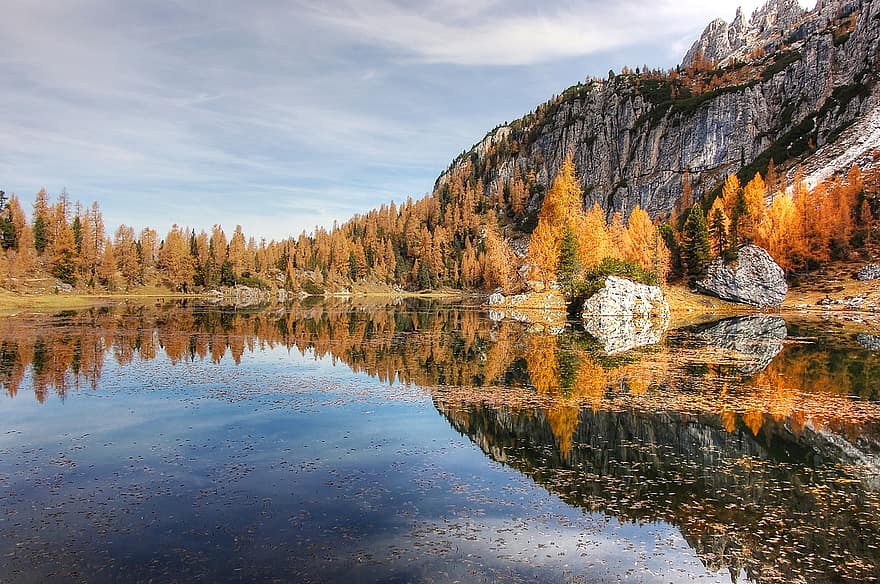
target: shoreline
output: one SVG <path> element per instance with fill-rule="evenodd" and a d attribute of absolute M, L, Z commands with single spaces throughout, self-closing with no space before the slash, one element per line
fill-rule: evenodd
<path fill-rule="evenodd" d="M 670 328 L 676 328 L 729 317 L 766 314 L 791 317 L 804 316 L 839 318 L 880 323 L 880 281 L 865 282 L 853 281 L 839 283 L 832 291 L 813 285 L 793 289 L 780 307 L 762 308 L 729 302 L 714 297 L 693 292 L 688 287 L 676 284 L 661 286 L 670 308 L 671 317 Z M 125 301 L 146 302 L 158 300 L 195 300 L 216 301 L 223 298 L 211 293 L 179 293 L 157 288 L 147 288 L 140 291 L 117 292 L 23 294 L 0 289 L 0 316 L 10 316 L 22 312 L 44 312 L 86 309 L 117 304 Z M 459 300 L 485 298 L 487 294 L 475 291 L 446 289 L 411 291 L 385 290 L 372 290 L 305 296 L 300 299 L 359 299 L 390 300 L 410 298 Z M 855 297 L 865 298 L 865 304 L 876 308 L 859 308 L 846 304 L 846 299 Z M 515 310 L 527 312 L 549 312 L 539 307 L 519 306 Z M 827 305 L 817 304 L 821 299 L 829 299 L 835 304 Z M 487 310 L 491 308 L 488 304 L 481 304 Z"/>

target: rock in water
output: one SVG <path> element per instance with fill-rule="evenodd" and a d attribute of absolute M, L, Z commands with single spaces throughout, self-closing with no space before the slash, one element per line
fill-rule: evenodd
<path fill-rule="evenodd" d="M 856 278 L 861 281 L 867 281 L 876 280 L 880 279 L 880 264 L 867 264 L 857 273 Z"/>
<path fill-rule="evenodd" d="M 784 300 L 788 290 L 784 272 L 764 249 L 753 245 L 747 245 L 740 249 L 738 259 L 727 264 L 719 257 L 710 264 L 706 278 L 696 284 L 699 291 L 727 300 L 759 307 L 772 306 L 779 306 Z"/>
<path fill-rule="evenodd" d="M 607 276 L 605 286 L 584 302 L 582 313 L 585 329 L 602 343 L 606 353 L 611 354 L 623 352 L 636 347 L 658 343 L 669 324 L 670 313 L 668 304 L 660 288 L 636 283 L 629 280 L 613 276 Z"/>
<path fill-rule="evenodd" d="M 739 373 L 746 375 L 752 375 L 765 369 L 783 348 L 787 333 L 786 323 L 781 317 L 761 316 L 736 317 L 709 324 L 699 328 L 698 337 L 707 341 L 711 345 L 731 352 L 727 357 L 733 361 Z"/>

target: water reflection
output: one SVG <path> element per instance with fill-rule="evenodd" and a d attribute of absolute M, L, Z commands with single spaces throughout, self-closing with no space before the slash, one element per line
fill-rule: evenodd
<path fill-rule="evenodd" d="M 733 352 L 733 358 L 740 362 L 737 366 L 738 372 L 745 375 L 752 375 L 766 369 L 777 355 L 782 351 L 787 334 L 786 323 L 781 317 L 760 315 L 731 318 L 700 327 L 696 327 L 697 337 L 706 341 L 710 345 L 725 350 Z"/>
<path fill-rule="evenodd" d="M 676 525 L 709 568 L 726 568 L 756 580 L 866 578 L 880 571 L 877 543 L 880 539 L 880 386 L 880 354 L 865 347 L 864 331 L 834 330 L 826 322 L 788 322 L 769 316 L 740 318 L 669 332 L 659 344 L 609 356 L 606 344 L 577 329 L 549 330 L 507 320 L 495 323 L 478 308 L 406 301 L 396 306 L 320 303 L 273 311 L 226 311 L 182 304 L 119 307 L 0 320 L 0 387 L 19 400 L 30 388 L 39 402 L 74 391 L 96 389 L 109 362 L 122 367 L 137 360 L 240 362 L 246 354 L 275 346 L 334 361 L 390 384 L 403 383 L 429 391 L 437 410 L 490 457 L 517 469 L 573 505 L 628 521 L 663 521 Z"/>
<path fill-rule="evenodd" d="M 575 329 L 551 330 L 511 321 L 494 322 L 478 308 L 413 302 L 393 306 L 320 303 L 273 311 L 225 311 L 176 303 L 150 307 L 132 305 L 40 316 L 0 318 L 0 386 L 12 397 L 29 385 L 40 403 L 53 391 L 61 397 L 71 390 L 97 387 L 107 358 L 122 367 L 136 359 L 148 361 L 163 355 L 171 362 L 230 359 L 238 365 L 245 353 L 280 346 L 319 358 L 326 357 L 386 382 L 413 384 L 446 396 L 460 389 L 467 395 L 477 393 L 507 403 L 564 404 L 569 407 L 660 409 L 721 415 L 730 429 L 743 419 L 756 435 L 768 416 L 799 431 L 808 423 L 815 427 L 849 427 L 873 416 L 872 400 L 880 400 L 880 354 L 864 347 L 866 334 L 829 331 L 830 324 L 816 322 L 787 323 L 776 316 L 740 317 L 670 332 L 663 343 L 622 354 L 608 355 L 602 342 Z"/>
<path fill-rule="evenodd" d="M 854 463 L 865 462 L 829 433 L 809 428 L 796 434 L 785 423 L 765 423 L 756 436 L 744 423 L 729 429 L 719 416 L 658 412 L 580 410 L 568 452 L 558 450 L 553 412 L 540 409 L 519 410 L 474 404 L 456 405 L 437 402 L 438 409 L 490 457 L 520 470 L 571 504 L 631 522 L 668 522 L 678 526 L 685 538 L 711 570 L 730 569 L 732 578 L 744 571 L 752 580 L 817 581 L 876 577 L 880 568 L 880 506 L 877 459 L 880 433 L 861 436 L 874 454 L 868 467 Z"/>

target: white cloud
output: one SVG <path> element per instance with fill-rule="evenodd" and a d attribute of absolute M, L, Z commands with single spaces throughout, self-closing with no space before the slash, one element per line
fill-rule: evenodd
<path fill-rule="evenodd" d="M 564 3 L 554 2 L 521 5 L 517 2 L 488 1 L 465 3 L 459 0 L 407 3 L 382 0 L 366 3 L 359 0 L 341 0 L 335 3 L 306 6 L 310 15 L 326 25 L 340 28 L 364 42 L 380 44 L 427 63 L 447 63 L 461 65 L 530 65 L 561 58 L 580 56 L 636 45 L 642 45 L 692 32 L 718 16 L 730 20 L 741 3 L 747 15 L 760 4 L 756 1 L 742 2 L 721 1 L 710 3 L 695 1 L 645 2 L 641 1 Z"/>

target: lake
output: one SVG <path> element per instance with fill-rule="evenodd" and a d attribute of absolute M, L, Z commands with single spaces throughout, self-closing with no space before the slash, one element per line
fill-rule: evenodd
<path fill-rule="evenodd" d="M 876 581 L 880 576 L 880 332 L 863 325 L 818 319 L 788 320 L 765 314 L 665 331 L 656 343 L 621 351 L 572 325 L 562 328 L 497 319 L 479 307 L 412 300 L 392 304 L 324 301 L 268 310 L 223 308 L 196 303 L 134 304 L 66 313 L 0 317 L 0 582 L 274 581 L 493 582 L 541 581 L 584 582 Z"/>

